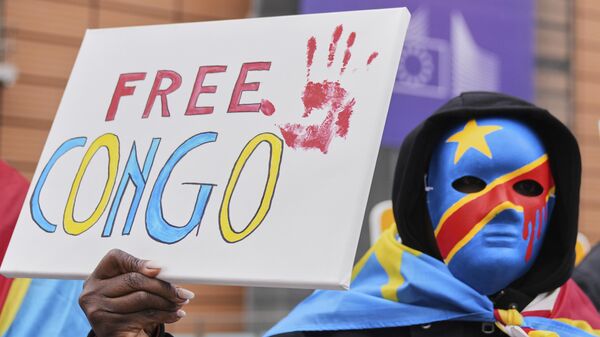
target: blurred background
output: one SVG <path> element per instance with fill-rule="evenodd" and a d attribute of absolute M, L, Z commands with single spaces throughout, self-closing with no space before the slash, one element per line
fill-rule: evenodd
<path fill-rule="evenodd" d="M 396 81 L 392 103 L 375 173 L 357 256 L 363 254 L 380 227 L 391 220 L 387 204 L 398 147 L 405 133 L 447 99 L 464 90 L 498 90 L 530 100 L 548 109 L 572 129 L 579 140 L 584 166 L 581 204 L 580 229 L 592 244 L 600 241 L 600 90 L 600 2 L 593 0 L 452 0 L 204 0 L 0 0 L 0 158 L 31 179 L 86 28 L 96 28 L 213 20 L 399 6 L 408 6 L 412 13 L 412 19 Z M 205 286 L 189 286 L 199 295 L 187 308 L 188 316 L 167 329 L 180 336 L 258 336 L 310 292 L 299 290 Z"/>

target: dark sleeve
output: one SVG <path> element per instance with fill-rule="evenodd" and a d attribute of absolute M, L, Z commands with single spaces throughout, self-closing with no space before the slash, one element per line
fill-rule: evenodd
<path fill-rule="evenodd" d="M 160 327 L 159 331 L 155 337 L 173 337 L 172 335 L 166 332 L 165 333 L 165 328 L 164 324 L 161 324 Z M 88 333 L 87 337 L 96 337 L 96 336 L 93 330 L 92 330 Z"/>
<path fill-rule="evenodd" d="M 600 243 L 593 248 L 581 263 L 574 271 L 572 278 L 594 303 L 596 309 L 600 311 Z"/>

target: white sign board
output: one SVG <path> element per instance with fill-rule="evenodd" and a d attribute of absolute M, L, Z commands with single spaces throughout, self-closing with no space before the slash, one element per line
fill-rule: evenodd
<path fill-rule="evenodd" d="M 119 248 L 136 256 L 162 262 L 164 279 L 184 282 L 326 288 L 344 288 L 348 283 L 376 158 L 410 14 L 405 8 L 369 11 L 143 27 L 89 30 L 86 34 L 0 272 L 10 276 L 81 278 L 89 274 L 104 254 L 112 248 Z"/>

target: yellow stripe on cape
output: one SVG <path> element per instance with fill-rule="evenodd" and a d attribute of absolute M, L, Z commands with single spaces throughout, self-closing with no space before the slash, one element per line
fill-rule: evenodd
<path fill-rule="evenodd" d="M 10 289 L 0 315 L 0 336 L 4 336 L 8 330 L 15 318 L 18 312 L 28 290 L 32 279 L 21 278 L 13 280 Z"/>
<path fill-rule="evenodd" d="M 383 298 L 396 302 L 398 301 L 397 290 L 401 287 L 405 280 L 400 271 L 402 264 L 402 255 L 406 252 L 417 256 L 423 253 L 403 245 L 396 239 L 397 233 L 397 229 L 395 223 L 381 235 L 379 239 L 367 252 L 354 267 L 352 277 L 353 281 L 361 271 L 371 256 L 375 253 L 375 257 L 388 276 L 388 282 L 381 287 L 381 293 Z"/>
<path fill-rule="evenodd" d="M 555 320 L 562 322 L 575 327 L 588 333 L 592 335 L 600 337 L 600 329 L 593 329 L 593 327 L 587 322 L 583 320 L 575 320 L 564 318 L 555 318 Z"/>

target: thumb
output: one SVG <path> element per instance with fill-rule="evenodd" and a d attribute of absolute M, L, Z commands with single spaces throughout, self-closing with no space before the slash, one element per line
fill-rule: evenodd
<path fill-rule="evenodd" d="M 141 273 L 149 277 L 156 277 L 160 272 L 160 268 L 156 262 L 139 259 L 119 249 L 112 249 L 106 254 L 97 266 L 93 273 L 96 278 L 103 279 L 108 279 L 120 275 L 133 272 Z"/>

